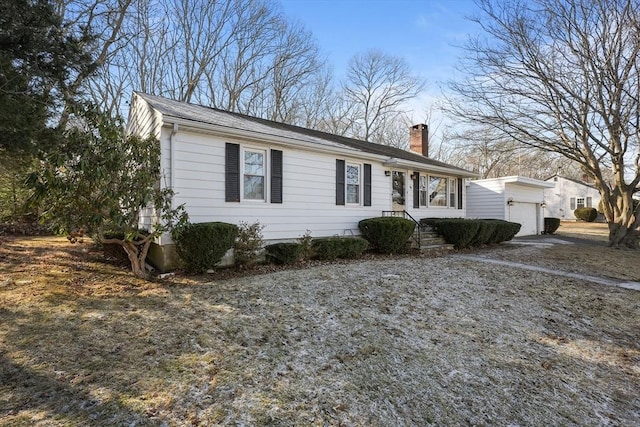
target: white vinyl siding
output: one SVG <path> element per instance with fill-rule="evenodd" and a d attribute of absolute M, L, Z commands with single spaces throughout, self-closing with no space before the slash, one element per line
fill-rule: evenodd
<path fill-rule="evenodd" d="M 545 190 L 545 201 L 546 205 L 544 215 L 548 217 L 554 217 L 569 220 L 576 220 L 573 212 L 576 208 L 576 199 L 580 197 L 585 199 L 585 206 L 598 208 L 601 198 L 598 190 L 590 185 L 565 178 L 560 176 L 552 178 L 547 181 L 555 183 L 555 188 L 550 188 Z"/>
<path fill-rule="evenodd" d="M 275 148 L 283 151 L 283 175 L 282 179 L 284 199 L 282 204 L 224 203 L 225 197 L 225 142 L 238 143 L 244 150 L 244 141 L 218 137 L 180 130 L 174 138 L 175 145 L 175 205 L 185 204 L 191 222 L 221 221 L 237 224 L 241 221 L 252 223 L 258 221 L 264 226 L 263 235 L 266 240 L 289 239 L 300 237 L 308 229 L 314 237 L 359 234 L 357 223 L 362 219 L 380 216 L 382 211 L 390 209 L 389 187 L 391 178 L 385 176 L 382 164 L 371 162 L 371 172 L 372 206 L 363 206 L 362 192 L 363 166 L 359 159 L 346 158 L 346 164 L 359 165 L 359 203 L 356 209 L 335 205 L 335 155 L 310 152 L 286 147 L 252 144 L 250 150 L 264 150 L 268 157 L 269 149 Z M 269 174 L 267 169 L 267 187 Z"/>

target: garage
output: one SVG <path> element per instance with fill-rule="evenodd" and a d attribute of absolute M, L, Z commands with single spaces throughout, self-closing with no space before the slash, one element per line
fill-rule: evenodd
<path fill-rule="evenodd" d="M 544 188 L 554 188 L 555 183 L 519 176 L 506 177 L 469 181 L 467 188 L 467 218 L 492 219 L 500 219 L 520 223 L 521 228 L 517 236 L 523 236 L 540 234 L 543 229 L 544 209 L 545 205 L 544 198 Z"/>
<path fill-rule="evenodd" d="M 520 223 L 522 227 L 516 236 L 523 236 L 540 234 L 538 212 L 538 204 L 534 203 L 520 202 L 515 202 L 508 206 L 508 216 L 507 220 L 513 222 Z"/>

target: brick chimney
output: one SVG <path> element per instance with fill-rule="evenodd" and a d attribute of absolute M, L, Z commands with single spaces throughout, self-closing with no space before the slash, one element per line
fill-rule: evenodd
<path fill-rule="evenodd" d="M 426 157 L 430 156 L 429 155 L 428 126 L 425 124 L 418 124 L 410 127 L 410 150 Z"/>

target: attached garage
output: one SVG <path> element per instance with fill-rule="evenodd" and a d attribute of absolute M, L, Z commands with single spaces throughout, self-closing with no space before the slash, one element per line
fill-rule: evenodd
<path fill-rule="evenodd" d="M 520 176 L 512 176 L 500 178 L 477 180 L 468 182 L 467 193 L 467 218 L 500 219 L 520 223 L 522 227 L 517 236 L 535 235 L 541 233 L 543 229 L 545 203 L 544 198 L 544 189 L 554 187 L 554 183 Z"/>

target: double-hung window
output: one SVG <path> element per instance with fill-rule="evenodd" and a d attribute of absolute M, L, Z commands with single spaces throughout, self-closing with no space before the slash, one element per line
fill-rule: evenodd
<path fill-rule="evenodd" d="M 372 168 L 371 164 L 367 164 L 349 163 L 341 159 L 336 159 L 336 205 L 351 205 L 372 206 Z"/>
<path fill-rule="evenodd" d="M 264 150 L 240 146 L 234 143 L 225 143 L 225 202 L 241 202 L 241 200 L 254 201 L 268 201 L 273 204 L 283 204 L 283 151 L 274 149 Z"/>
<path fill-rule="evenodd" d="M 245 149 L 244 151 L 243 174 L 243 198 L 249 200 L 265 200 L 265 170 L 266 172 L 265 161 L 266 155 L 265 151 Z"/>
<path fill-rule="evenodd" d="M 449 206 L 450 208 L 454 208 L 456 207 L 457 197 L 457 182 L 456 178 L 452 178 L 450 179 L 449 180 Z"/>
<path fill-rule="evenodd" d="M 427 206 L 428 185 L 427 184 L 428 180 L 428 176 L 420 175 L 419 180 L 419 205 L 422 206 Z"/>
<path fill-rule="evenodd" d="M 352 164 L 347 163 L 346 168 L 346 194 L 347 198 L 346 203 L 349 204 L 360 204 L 360 165 Z"/>

